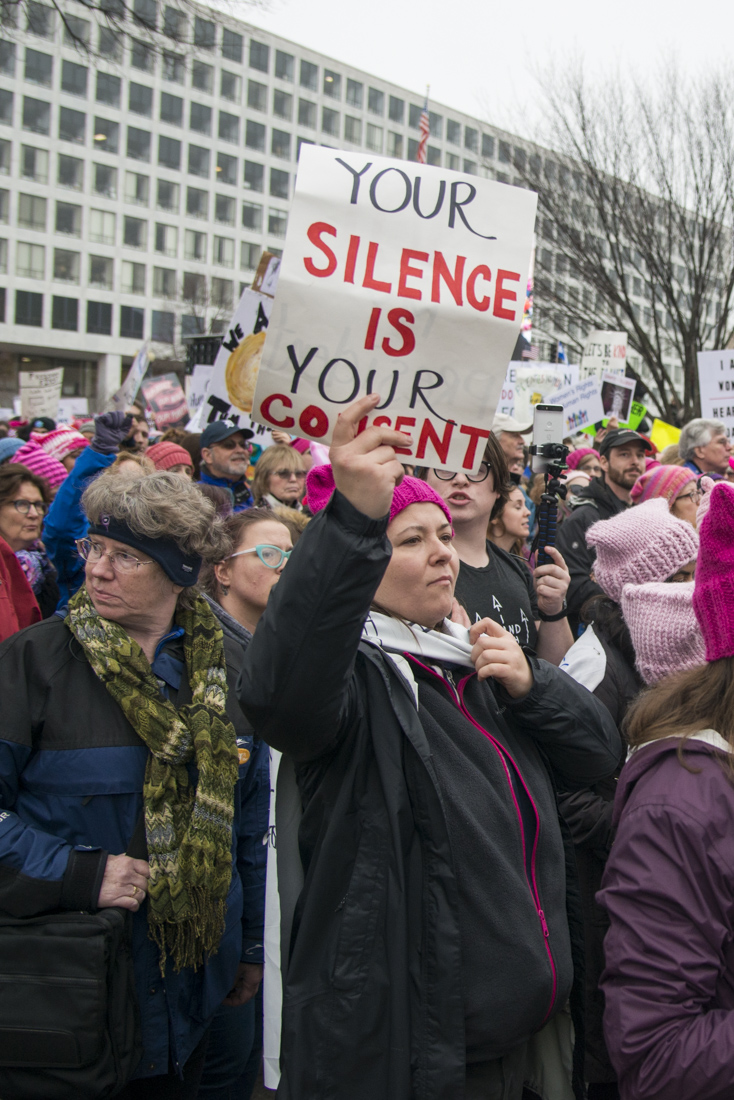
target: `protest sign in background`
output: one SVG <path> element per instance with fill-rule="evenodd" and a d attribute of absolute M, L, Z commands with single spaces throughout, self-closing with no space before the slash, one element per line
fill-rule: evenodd
<path fill-rule="evenodd" d="M 654 445 L 661 451 L 666 447 L 672 444 L 677 444 L 680 438 L 681 433 L 681 429 L 676 427 L 656 418 L 653 422 L 650 438 Z"/>
<path fill-rule="evenodd" d="M 439 168 L 313 146 L 303 146 L 277 295 L 257 380 L 252 416 L 257 421 L 328 444 L 338 413 L 361 394 L 379 392 L 381 403 L 365 422 L 394 427 L 413 435 L 412 457 L 436 467 L 475 469 L 479 464 L 522 318 L 536 207 L 535 193 L 478 178 L 445 172 Z M 232 371 L 234 385 L 248 391 L 255 374 L 249 348 Z"/>
<path fill-rule="evenodd" d="M 589 378 L 572 386 L 553 391 L 543 398 L 547 402 L 562 405 L 564 409 L 565 427 L 565 435 L 572 435 L 588 427 L 592 427 L 595 423 L 603 418 L 603 406 L 599 386 L 595 378 Z"/>
<path fill-rule="evenodd" d="M 186 376 L 185 380 L 187 405 L 192 419 L 193 419 L 203 402 L 214 368 L 213 364 L 196 364 L 193 369 L 192 374 Z"/>
<path fill-rule="evenodd" d="M 19 375 L 21 406 L 21 410 L 23 418 L 32 419 L 36 417 L 49 417 L 55 420 L 57 416 L 64 371 L 63 367 L 40 371 L 21 371 Z"/>
<path fill-rule="evenodd" d="M 136 356 L 121 387 L 109 398 L 104 407 L 104 411 L 118 411 L 123 412 L 135 399 L 149 364 L 153 358 L 149 349 L 149 344 L 145 343 Z"/>
<path fill-rule="evenodd" d="M 720 421 L 729 439 L 733 439 L 734 423 L 734 351 L 730 349 L 717 351 L 699 351 L 697 355 L 701 412 L 701 417 Z"/>
<path fill-rule="evenodd" d="M 186 424 L 189 419 L 189 412 L 184 391 L 176 374 L 172 372 L 145 379 L 142 383 L 141 387 L 146 403 L 150 408 L 156 428 L 163 431 L 171 427 L 177 427 Z"/>
<path fill-rule="evenodd" d="M 510 414 L 523 423 L 532 423 L 535 405 L 545 401 L 558 404 L 554 395 L 556 391 L 578 383 L 578 366 L 572 365 L 537 362 L 530 365 L 526 363 L 511 362 L 502 392 L 512 396 Z M 504 401 L 498 405 L 498 411 L 505 412 Z"/>
<path fill-rule="evenodd" d="M 602 374 L 606 372 L 624 375 L 626 366 L 627 346 L 627 333 L 622 331 L 592 330 L 585 340 L 581 363 L 581 379 L 594 376 L 600 381 Z"/>
<path fill-rule="evenodd" d="M 84 397 L 63 397 L 59 400 L 56 418 L 58 422 L 67 423 L 76 417 L 81 417 L 88 416 L 89 412 L 88 405 L 88 398 Z"/>

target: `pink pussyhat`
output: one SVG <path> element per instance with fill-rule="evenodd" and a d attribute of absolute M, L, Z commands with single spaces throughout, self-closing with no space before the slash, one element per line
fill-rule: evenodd
<path fill-rule="evenodd" d="M 706 644 L 706 662 L 734 656 L 734 485 L 721 481 L 716 483 L 709 495 L 709 507 L 699 527 L 700 548 L 696 571 L 693 599 L 693 607 Z"/>
<path fill-rule="evenodd" d="M 17 451 L 9 461 L 24 466 L 37 476 L 47 480 L 52 489 L 57 489 L 66 478 L 69 472 L 60 461 L 50 455 L 34 441 L 30 441 Z"/>
<path fill-rule="evenodd" d="M 440 507 L 449 522 L 452 523 L 451 514 L 444 500 L 425 482 L 415 477 L 405 476 L 400 484 L 394 489 L 392 502 L 389 515 L 390 521 L 411 504 L 423 502 L 430 502 Z M 307 474 L 307 504 L 312 513 L 319 511 L 327 505 L 335 489 L 332 466 L 314 466 Z"/>
<path fill-rule="evenodd" d="M 636 666 L 646 684 L 653 684 L 675 672 L 693 669 L 705 663 L 705 642 L 693 608 L 694 585 L 690 583 L 653 582 L 642 585 L 626 584 L 622 591 L 621 604 L 623 617 L 628 628 L 635 652 Z"/>

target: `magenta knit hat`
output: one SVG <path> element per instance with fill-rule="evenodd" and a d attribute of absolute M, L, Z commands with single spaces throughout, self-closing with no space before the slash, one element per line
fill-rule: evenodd
<path fill-rule="evenodd" d="M 149 447 L 145 453 L 146 457 L 150 458 L 157 470 L 162 471 L 169 469 L 174 465 L 185 464 L 193 468 L 193 462 L 190 453 L 179 445 L 171 441 L 163 441 Z"/>
<path fill-rule="evenodd" d="M 88 447 L 90 442 L 86 437 L 72 428 L 67 427 L 58 429 L 43 436 L 38 441 L 45 452 L 60 462 L 72 452 Z"/>
<path fill-rule="evenodd" d="M 621 604 L 624 620 L 629 630 L 635 652 L 637 668 L 646 684 L 652 684 L 675 672 L 693 669 L 705 663 L 705 647 L 704 640 L 693 609 L 694 584 L 654 582 L 641 585 L 626 584 L 622 591 Z"/>
<path fill-rule="evenodd" d="M 700 526 L 700 549 L 694 586 L 693 605 L 706 645 L 706 661 L 713 661 L 734 655 L 734 485 L 721 481 L 716 484 L 709 494 L 709 506 Z"/>
<path fill-rule="evenodd" d="M 45 452 L 42 447 L 34 441 L 29 441 L 13 455 L 9 462 L 24 465 L 35 474 L 40 477 L 45 478 L 54 490 L 68 477 L 68 471 L 60 461 Z"/>
<path fill-rule="evenodd" d="M 682 566 L 697 557 L 699 543 L 697 534 L 691 524 L 676 518 L 669 512 L 666 500 L 657 498 L 628 509 L 608 519 L 599 521 L 590 527 L 586 536 L 587 544 L 596 549 L 596 560 L 593 567 L 594 578 L 608 596 L 619 604 L 624 584 L 642 584 L 653 581 L 663 581 L 675 574 Z"/>
<path fill-rule="evenodd" d="M 426 482 L 412 476 L 405 476 L 400 485 L 395 488 L 389 515 L 390 522 L 403 510 L 413 503 L 430 502 L 441 508 L 450 523 L 452 523 L 451 514 L 445 502 Z M 331 465 L 314 466 L 307 474 L 307 491 L 306 496 L 308 507 L 313 514 L 326 506 L 332 495 L 335 487 Z"/>
<path fill-rule="evenodd" d="M 593 455 L 599 460 L 599 453 L 596 449 L 588 447 L 581 447 L 569 453 L 567 460 L 567 467 L 572 470 L 576 469 L 581 461 L 588 456 Z"/>
<path fill-rule="evenodd" d="M 683 467 L 671 465 L 657 465 L 647 470 L 637 480 L 631 490 L 631 497 L 634 504 L 640 504 L 652 499 L 660 497 L 665 498 L 670 508 L 673 504 L 675 499 L 684 486 L 691 482 L 696 482 L 696 475 L 690 470 Z"/>

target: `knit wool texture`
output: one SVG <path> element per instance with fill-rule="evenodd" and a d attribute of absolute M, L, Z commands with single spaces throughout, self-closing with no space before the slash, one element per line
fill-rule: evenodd
<path fill-rule="evenodd" d="M 693 607 L 706 644 L 706 661 L 710 662 L 734 655 L 734 485 L 721 481 L 716 483 L 709 495 L 709 506 L 700 526 L 700 551 L 696 571 L 693 599 Z"/>
<path fill-rule="evenodd" d="M 599 459 L 599 452 L 593 448 L 585 447 L 581 447 L 569 453 L 566 461 L 567 465 L 570 470 L 575 470 L 583 459 L 592 455 Z"/>
<path fill-rule="evenodd" d="M 75 451 L 86 448 L 90 444 L 89 440 L 75 429 L 66 427 L 58 429 L 38 439 L 39 444 L 46 453 L 60 462 L 68 455 Z"/>
<path fill-rule="evenodd" d="M 696 481 L 696 476 L 692 471 L 679 466 L 663 465 L 656 465 L 649 469 L 637 479 L 631 490 L 631 497 L 634 504 L 641 504 L 649 500 L 661 497 L 667 501 L 669 508 L 673 504 L 676 497 L 687 484 Z"/>
<path fill-rule="evenodd" d="M 712 490 L 717 483 L 710 477 L 705 475 L 700 478 L 699 483 L 701 490 L 703 494 L 697 509 L 696 520 L 696 524 L 699 531 L 703 520 L 709 509 L 711 497 L 710 495 Z"/>
<path fill-rule="evenodd" d="M 704 664 L 706 650 L 703 636 L 693 609 L 694 584 L 653 582 L 642 585 L 626 584 L 622 591 L 621 604 L 624 620 L 629 630 L 635 652 L 637 668 L 646 684 L 653 684 L 675 672 L 694 669 Z"/>
<path fill-rule="evenodd" d="M 665 499 L 657 498 L 625 510 L 612 518 L 595 523 L 587 532 L 587 544 L 595 548 L 597 555 L 593 570 L 596 581 L 610 598 L 619 604 L 624 584 L 643 584 L 654 581 L 663 581 L 675 574 L 683 565 L 697 558 L 699 542 L 697 534 L 690 523 L 679 520 L 671 514 Z"/>
<path fill-rule="evenodd" d="M 0 440 L 0 463 L 7 461 L 21 448 L 25 445 L 23 440 L 16 437 L 5 437 Z"/>
<path fill-rule="evenodd" d="M 390 522 L 402 511 L 411 504 L 423 502 L 430 502 L 441 508 L 449 523 L 452 523 L 451 514 L 445 502 L 425 481 L 406 475 L 400 485 L 395 488 L 389 515 Z M 326 506 L 335 489 L 332 466 L 328 465 L 314 467 L 307 473 L 307 495 L 308 507 L 314 514 Z"/>
<path fill-rule="evenodd" d="M 31 440 L 25 444 L 9 459 L 9 463 L 17 463 L 22 465 L 38 476 L 46 479 L 52 488 L 58 488 L 68 475 L 68 472 L 61 462 L 47 453 L 39 444 Z"/>
<path fill-rule="evenodd" d="M 146 452 L 146 457 L 150 458 L 157 470 L 166 470 L 175 465 L 185 464 L 193 468 L 193 463 L 189 452 L 179 445 L 171 441 L 164 441 L 149 447 Z"/>

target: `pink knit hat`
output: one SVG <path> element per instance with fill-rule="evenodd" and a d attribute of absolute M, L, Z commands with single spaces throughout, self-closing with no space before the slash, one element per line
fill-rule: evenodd
<path fill-rule="evenodd" d="M 642 584 L 653 581 L 663 581 L 675 574 L 683 565 L 696 558 L 698 553 L 698 536 L 691 524 L 678 519 L 671 514 L 664 499 L 657 498 L 631 508 L 608 519 L 597 522 L 587 531 L 586 539 L 588 545 L 596 548 L 597 555 L 593 570 L 596 581 L 611 599 L 619 604 L 624 584 Z"/>
<path fill-rule="evenodd" d="M 40 445 L 34 441 L 29 441 L 13 455 L 9 462 L 24 465 L 38 476 L 46 479 L 52 488 L 58 488 L 68 475 L 68 471 L 57 459 L 46 453 Z"/>
<path fill-rule="evenodd" d="M 698 530 L 703 520 L 709 509 L 711 497 L 711 492 L 717 483 L 710 477 L 705 475 L 700 478 L 699 482 L 700 488 L 703 494 L 697 509 L 696 524 Z"/>
<path fill-rule="evenodd" d="M 734 485 L 721 481 L 709 493 L 709 508 L 700 525 L 700 549 L 694 586 L 693 605 L 706 645 L 706 661 L 713 661 L 734 655 Z"/>
<path fill-rule="evenodd" d="M 637 668 L 646 684 L 653 684 L 672 673 L 697 668 L 705 663 L 705 647 L 704 640 L 693 609 L 694 584 L 653 582 L 641 585 L 626 584 L 622 591 L 621 604 L 624 620 L 629 630 L 635 652 Z"/>
<path fill-rule="evenodd" d="M 451 514 L 444 500 L 425 482 L 415 477 L 405 476 L 400 485 L 395 488 L 390 511 L 391 522 L 399 513 L 413 503 L 430 502 L 441 508 L 450 523 L 452 523 Z M 307 474 L 307 502 L 309 510 L 314 514 L 324 508 L 330 499 L 335 488 L 332 467 L 328 465 L 314 466 Z"/>
<path fill-rule="evenodd" d="M 173 466 L 186 463 L 193 471 L 193 462 L 190 453 L 179 445 L 171 441 L 163 441 L 150 446 L 145 453 L 147 457 L 151 459 L 157 470 L 162 471 L 169 469 Z"/>
<path fill-rule="evenodd" d="M 581 447 L 569 453 L 567 460 L 567 467 L 572 470 L 576 469 L 581 461 L 588 456 L 592 455 L 599 459 L 599 452 L 593 448 L 587 447 Z"/>
<path fill-rule="evenodd" d="M 49 433 L 39 439 L 39 444 L 45 452 L 60 462 L 68 455 L 75 451 L 89 447 L 90 441 L 83 435 L 72 428 L 64 427 Z"/>
<path fill-rule="evenodd" d="M 691 482 L 696 482 L 696 475 L 690 470 L 683 467 L 671 465 L 656 465 L 648 470 L 637 479 L 631 490 L 631 497 L 634 504 L 640 504 L 652 499 L 660 497 L 665 498 L 670 508 L 673 504 L 675 499 L 684 486 Z"/>

